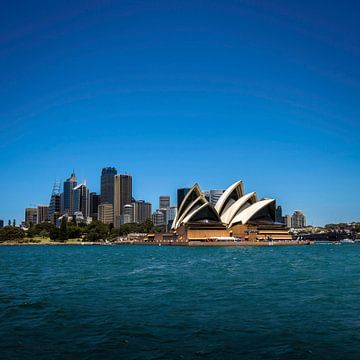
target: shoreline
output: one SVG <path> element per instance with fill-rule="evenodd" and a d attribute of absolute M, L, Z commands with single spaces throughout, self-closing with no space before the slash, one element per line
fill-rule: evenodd
<path fill-rule="evenodd" d="M 248 241 L 235 242 L 231 241 L 211 242 L 192 241 L 186 242 L 116 242 L 112 243 L 98 242 L 32 242 L 6 242 L 0 243 L 0 246 L 67 246 L 65 245 L 74 246 L 122 246 L 131 245 L 162 246 L 174 246 L 197 247 L 225 247 L 232 246 L 230 247 L 247 246 L 296 246 L 311 245 L 314 243 L 310 241 L 298 241 L 294 240 L 292 241 L 256 241 L 258 242 Z"/>

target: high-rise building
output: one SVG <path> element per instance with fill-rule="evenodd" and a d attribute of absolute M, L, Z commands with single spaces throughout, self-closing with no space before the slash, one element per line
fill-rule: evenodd
<path fill-rule="evenodd" d="M 291 228 L 291 216 L 289 215 L 284 215 L 282 219 L 282 223 L 284 223 L 288 229 Z"/>
<path fill-rule="evenodd" d="M 190 188 L 179 188 L 181 189 L 177 189 L 177 206 L 178 210 L 185 197 L 188 192 L 189 192 Z"/>
<path fill-rule="evenodd" d="M 105 224 L 109 224 L 113 223 L 113 205 L 109 203 L 104 203 L 106 204 L 100 204 L 98 207 L 98 220 L 104 223 Z"/>
<path fill-rule="evenodd" d="M 69 178 L 64 182 L 63 187 L 61 214 L 67 214 L 72 217 L 74 211 L 73 196 L 73 190 L 77 185 L 77 179 L 74 172 L 73 172 Z"/>
<path fill-rule="evenodd" d="M 99 206 L 101 202 L 101 198 L 100 195 L 96 194 L 96 192 L 91 192 L 90 195 L 90 218 L 91 216 L 93 220 L 96 220 L 98 217 L 98 206 Z"/>
<path fill-rule="evenodd" d="M 90 215 L 90 197 L 89 190 L 84 182 L 81 184 L 76 186 L 73 190 L 73 213 L 77 212 L 77 213 L 81 212 L 83 216 L 84 219 L 87 219 Z"/>
<path fill-rule="evenodd" d="M 171 229 L 174 218 L 175 219 L 177 211 L 177 207 L 173 206 L 166 209 L 165 217 L 165 221 L 167 228 L 167 230 Z"/>
<path fill-rule="evenodd" d="M 120 217 L 120 225 L 125 224 L 133 223 L 134 222 L 133 215 L 133 205 L 131 204 L 126 204 L 123 209 L 123 213 Z"/>
<path fill-rule="evenodd" d="M 113 178 L 115 178 L 114 185 L 114 226 L 118 226 L 121 222 L 120 218 L 124 211 L 124 205 L 131 204 L 132 200 L 132 176 L 125 174 L 118 174 Z"/>
<path fill-rule="evenodd" d="M 152 222 L 153 222 L 155 226 L 161 226 L 165 225 L 165 212 L 163 211 L 158 210 L 152 214 Z"/>
<path fill-rule="evenodd" d="M 53 188 L 52 194 L 50 199 L 49 208 L 49 221 L 54 224 L 56 224 L 56 220 L 59 216 L 60 218 L 61 206 L 60 183 L 61 182 L 56 181 L 55 182 Z"/>
<path fill-rule="evenodd" d="M 152 205 L 148 203 L 143 200 L 138 200 L 132 203 L 133 209 L 133 221 L 136 223 L 141 223 L 148 219 L 151 219 Z"/>
<path fill-rule="evenodd" d="M 226 190 L 220 189 L 216 189 L 214 190 L 210 190 L 206 192 L 205 197 L 209 196 L 208 197 L 207 200 L 214 206 L 215 206 L 218 200 L 225 191 Z"/>
<path fill-rule="evenodd" d="M 107 167 L 102 169 L 101 178 L 101 201 L 103 204 L 106 203 L 110 203 L 114 205 L 114 177 L 117 173 L 117 171 L 115 167 Z"/>
<path fill-rule="evenodd" d="M 26 227 L 28 227 L 32 224 L 36 224 L 37 222 L 37 208 L 26 208 L 25 211 L 25 223 Z"/>
<path fill-rule="evenodd" d="M 38 205 L 37 208 L 37 224 L 38 224 L 50 221 L 49 220 L 49 206 L 47 205 Z"/>
<path fill-rule="evenodd" d="M 275 214 L 275 222 L 280 223 L 284 223 L 283 220 L 282 212 L 282 208 L 280 205 L 276 207 Z"/>
<path fill-rule="evenodd" d="M 4 227 L 4 220 L 0 220 L 0 228 Z"/>
<path fill-rule="evenodd" d="M 160 196 L 159 199 L 159 208 L 162 209 L 170 207 L 170 196 Z"/>
<path fill-rule="evenodd" d="M 291 227 L 296 228 L 302 228 L 306 226 L 306 220 L 305 216 L 301 210 L 295 210 L 291 218 Z"/>

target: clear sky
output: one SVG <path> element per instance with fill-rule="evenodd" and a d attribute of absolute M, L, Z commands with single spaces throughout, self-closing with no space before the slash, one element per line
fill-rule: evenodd
<path fill-rule="evenodd" d="M 74 167 L 79 180 L 86 179 L 91 191 L 99 191 L 100 171 L 103 166 L 115 166 L 119 172 L 133 174 L 134 197 L 152 202 L 157 208 L 159 195 L 171 194 L 174 204 L 176 189 L 198 182 L 203 189 L 224 188 L 239 179 L 245 180 L 245 191 L 256 191 L 260 197 L 275 197 L 286 213 L 299 209 L 304 211 L 310 223 L 321 224 L 332 222 L 360 220 L 360 30 L 359 19 L 360 3 L 356 1 L 249 1 L 74 1 L 14 1 L 2 2 L 0 19 L 0 219 L 23 219 L 25 207 L 49 201 L 54 180 L 67 178 Z"/>

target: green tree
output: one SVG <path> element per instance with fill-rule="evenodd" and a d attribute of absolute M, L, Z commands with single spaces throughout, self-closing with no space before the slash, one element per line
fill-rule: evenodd
<path fill-rule="evenodd" d="M 61 222 L 59 234 L 59 239 L 60 241 L 64 241 L 68 239 L 67 219 L 66 217 L 65 217 L 63 217 Z"/>
<path fill-rule="evenodd" d="M 24 239 L 25 233 L 23 229 L 11 226 L 6 226 L 2 228 L 0 228 L 0 242 L 9 241 L 20 241 Z"/>

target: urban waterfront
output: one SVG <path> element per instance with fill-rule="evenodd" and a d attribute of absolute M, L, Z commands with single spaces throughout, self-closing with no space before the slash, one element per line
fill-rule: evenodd
<path fill-rule="evenodd" d="M 46 246 L 0 247 L 0 339 L 1 359 L 19 358 L 106 359 L 187 359 L 191 358 L 226 359 L 251 358 L 282 359 L 359 358 L 360 322 L 360 265 L 359 261 L 360 245 L 350 244 L 279 247 L 209 248 L 142 246 Z"/>

